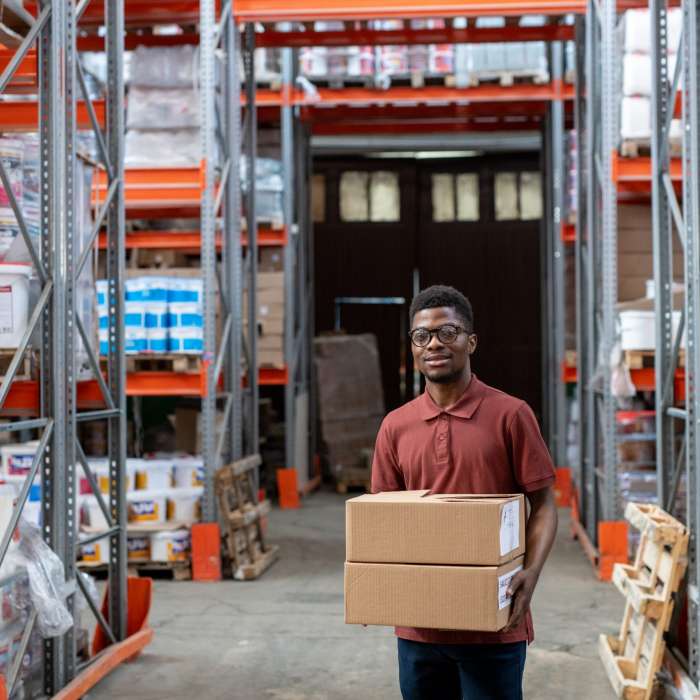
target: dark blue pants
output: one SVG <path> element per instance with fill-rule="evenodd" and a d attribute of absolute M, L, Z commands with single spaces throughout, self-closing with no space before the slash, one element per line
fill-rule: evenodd
<path fill-rule="evenodd" d="M 399 671 L 401 692 L 404 700 L 522 700 L 522 680 L 526 655 L 526 642 L 495 644 L 474 644 L 462 645 L 421 643 L 398 638 Z"/>

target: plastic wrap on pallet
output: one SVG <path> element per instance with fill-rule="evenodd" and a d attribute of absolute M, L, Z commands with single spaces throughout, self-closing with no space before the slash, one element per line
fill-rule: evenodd
<path fill-rule="evenodd" d="M 139 46 L 132 54 L 130 70 L 130 86 L 157 88 L 191 88 L 196 85 L 198 73 L 198 47 L 190 45 L 168 47 L 149 47 Z"/>
<path fill-rule="evenodd" d="M 199 129 L 183 129 L 181 130 L 168 130 L 154 131 L 132 130 L 127 133 L 125 139 L 125 167 L 199 167 L 201 151 Z"/>
<path fill-rule="evenodd" d="M 633 53 L 625 53 L 623 60 L 623 93 L 627 96 L 641 96 L 650 97 L 652 84 L 652 63 L 651 56 L 647 54 Z M 673 80 L 677 59 L 677 54 L 669 54 L 667 66 L 669 81 Z"/>
<path fill-rule="evenodd" d="M 132 87 L 129 91 L 127 105 L 127 128 L 143 130 L 154 129 L 174 129 L 195 128 L 199 127 L 199 96 L 193 89 L 157 89 L 137 87 Z"/>
<path fill-rule="evenodd" d="M 651 43 L 650 18 L 648 9 L 635 9 L 624 12 L 624 51 L 630 53 L 634 52 L 651 54 Z M 667 16 L 667 44 L 670 52 L 677 53 L 680 46 L 682 23 L 682 12 L 680 8 L 669 8 Z"/>
<path fill-rule="evenodd" d="M 620 130 L 622 139 L 651 139 L 651 107 L 649 98 L 643 97 L 623 97 L 621 105 L 621 126 Z"/>
<path fill-rule="evenodd" d="M 31 602 L 37 613 L 37 627 L 43 637 L 48 638 L 60 636 L 73 627 L 74 621 L 65 603 L 67 595 L 63 562 L 44 541 L 40 529 L 20 519 L 19 530 L 19 545 L 16 551 L 27 571 L 29 579 L 29 590 Z"/>

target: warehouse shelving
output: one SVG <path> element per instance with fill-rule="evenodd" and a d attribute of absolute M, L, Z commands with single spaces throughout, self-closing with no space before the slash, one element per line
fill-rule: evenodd
<path fill-rule="evenodd" d="M 75 523 L 76 473 L 79 468 L 95 483 L 76 433 L 78 424 L 86 419 L 107 421 L 109 477 L 109 495 L 102 503 L 108 530 L 102 535 L 109 538 L 108 604 L 103 613 L 87 595 L 88 602 L 106 639 L 122 643 L 127 636 L 126 513 L 124 476 L 125 428 L 124 362 L 119 348 L 123 346 L 122 307 L 124 223 L 122 177 L 123 128 L 122 38 L 123 16 L 121 4 L 107 1 L 103 10 L 108 21 L 104 45 L 109 59 L 107 101 L 93 106 L 83 88 L 82 72 L 75 45 L 79 14 L 72 3 L 44 2 L 35 10 L 36 17 L 19 47 L 3 48 L 1 86 L 14 89 L 13 73 L 26 78 L 33 72 L 38 98 L 36 103 L 2 103 L 2 130 L 38 130 L 41 161 L 41 219 L 39 251 L 25 232 L 24 217 L 13 195 L 9 198 L 43 290 L 27 330 L 0 387 L 0 402 L 4 416 L 21 418 L 2 423 L 3 431 L 40 430 L 39 446 L 0 548 L 0 561 L 4 559 L 35 476 L 42 475 L 42 535 L 64 565 L 69 609 L 73 611 L 75 595 L 84 585 L 74 569 L 78 543 Z M 111 303 L 108 324 L 110 348 L 104 377 L 76 306 L 76 279 L 84 265 L 100 224 L 106 225 L 106 265 Z M 107 174 L 110 196 L 100 213 L 84 252 L 79 249 L 73 203 L 77 156 L 74 134 L 79 127 L 99 130 L 104 122 L 99 161 Z M 44 693 L 54 696 L 82 670 L 76 658 L 76 631 L 74 626 L 65 635 L 44 641 Z M 14 379 L 20 358 L 29 341 L 32 328 L 41 326 L 42 341 L 39 381 L 18 381 Z M 82 395 L 88 382 L 77 381 L 76 351 L 82 346 L 90 360 L 101 407 L 89 411 Z M 8 695 L 13 691 L 36 617 L 32 612 L 19 648 L 11 659 L 6 681 Z M 148 632 L 126 643 L 133 655 L 149 640 Z M 114 658 L 115 643 L 102 659 Z M 8 182 L 4 168 L 0 168 L 4 185 Z"/>

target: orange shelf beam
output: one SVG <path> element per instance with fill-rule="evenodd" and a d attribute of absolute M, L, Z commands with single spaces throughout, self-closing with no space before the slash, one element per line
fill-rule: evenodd
<path fill-rule="evenodd" d="M 13 101 L 1 101 L 0 106 L 0 131 L 8 132 L 13 131 L 37 131 L 39 118 L 39 107 L 37 102 Z M 81 101 L 77 103 L 77 112 L 78 128 L 87 130 L 92 128 L 92 126 L 85 103 Z M 101 100 L 94 100 L 93 105 L 98 123 L 103 128 L 105 123 L 105 103 Z"/>
<path fill-rule="evenodd" d="M 198 251 L 201 247 L 201 237 L 198 231 L 140 231 L 126 234 L 126 249 L 169 249 Z M 258 246 L 284 246 L 287 242 L 287 233 L 286 228 L 274 229 L 263 227 L 258 230 Z M 102 250 L 106 249 L 107 245 L 106 233 L 100 233 L 98 247 Z M 221 249 L 221 234 L 217 234 L 216 246 Z M 242 237 L 242 244 L 247 246 L 247 237 L 244 233 Z"/>
<path fill-rule="evenodd" d="M 612 180 L 616 184 L 618 192 L 629 194 L 647 194 L 651 192 L 652 169 L 651 158 L 647 157 L 629 158 L 620 157 L 615 150 L 612 161 Z M 682 181 L 682 159 L 673 157 L 670 162 L 670 175 L 675 187 L 680 188 Z"/>
<path fill-rule="evenodd" d="M 655 370 L 652 366 L 648 368 L 634 369 L 630 370 L 631 379 L 638 391 L 655 391 Z M 683 368 L 677 368 L 674 378 L 674 394 L 676 401 L 681 402 L 685 401 L 685 372 Z M 564 365 L 562 369 L 562 374 L 563 378 L 566 383 L 575 383 L 578 381 L 577 368 L 572 366 Z"/>
<path fill-rule="evenodd" d="M 292 98 L 293 104 L 319 107 L 323 106 L 380 105 L 414 105 L 418 104 L 437 105 L 453 103 L 463 103 L 470 104 L 486 102 L 494 103 L 518 101 L 522 102 L 564 100 L 573 100 L 575 96 L 575 87 L 557 80 L 544 85 L 518 84 L 506 87 L 487 84 L 474 87 L 463 88 L 440 86 L 425 86 L 420 88 L 404 87 L 393 87 L 386 90 L 379 90 L 367 88 L 346 88 L 340 89 L 322 88 L 318 89 L 318 98 L 309 96 L 299 91 L 295 92 Z M 271 91 L 259 91 L 258 95 L 263 94 L 264 99 L 271 99 L 265 94 Z"/>
<path fill-rule="evenodd" d="M 312 134 L 324 136 L 350 134 L 385 134 L 408 133 L 416 134 L 423 133 L 455 133 L 492 132 L 535 131 L 540 129 L 542 125 L 542 117 L 507 117 L 490 119 L 482 118 L 478 121 L 470 120 L 453 121 L 445 120 L 430 121 L 408 120 L 384 121 L 338 121 L 332 120 L 315 122 L 311 127 Z"/>
<path fill-rule="evenodd" d="M 270 22 L 295 21 L 397 19 L 440 18 L 491 15 L 520 16 L 528 14 L 559 15 L 585 13 L 585 3 L 579 0 L 530 0 L 526 2 L 515 0 L 496 0 L 466 3 L 462 0 L 385 0 L 379 4 L 374 0 L 236 0 L 234 14 L 237 22 Z"/>
<path fill-rule="evenodd" d="M 561 25 L 551 24 L 538 27 L 509 26 L 496 28 L 481 28 L 475 27 L 461 28 L 447 27 L 431 29 L 413 29 L 375 30 L 367 28 L 336 31 L 299 31 L 287 32 L 267 31 L 256 34 L 256 47 L 288 47 L 303 48 L 309 46 L 339 47 L 376 45 L 380 46 L 479 43 L 492 43 L 540 41 L 567 41 L 574 40 L 574 25 Z"/>
<path fill-rule="evenodd" d="M 6 89 L 7 93 L 18 92 L 24 92 L 30 89 L 35 89 L 38 85 L 37 73 L 38 69 L 38 64 L 36 50 L 30 49 L 20 63 L 11 80 Z M 5 70 L 15 54 L 15 51 L 0 45 L 0 74 Z"/>
<path fill-rule="evenodd" d="M 287 368 L 263 368 L 265 367 L 259 369 L 259 384 L 262 386 L 283 386 L 287 384 L 288 380 L 288 372 Z"/>

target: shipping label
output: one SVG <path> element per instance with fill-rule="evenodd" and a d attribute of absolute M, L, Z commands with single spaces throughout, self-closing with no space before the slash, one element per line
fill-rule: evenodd
<path fill-rule="evenodd" d="M 506 574 L 498 577 L 498 596 L 499 610 L 509 606 L 512 598 L 507 593 L 507 589 L 510 582 L 517 572 L 523 569 L 522 564 Z"/>
<path fill-rule="evenodd" d="M 500 537 L 500 555 L 503 556 L 514 550 L 519 546 L 520 538 L 519 525 L 520 527 L 520 501 L 517 500 L 506 503 L 503 508 L 501 514 Z"/>

